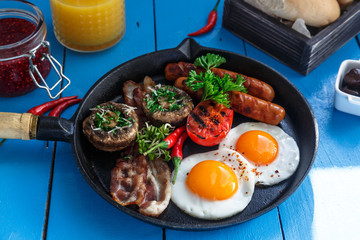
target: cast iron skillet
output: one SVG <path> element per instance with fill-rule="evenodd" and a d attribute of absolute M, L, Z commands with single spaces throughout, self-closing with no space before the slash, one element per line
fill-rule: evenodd
<path fill-rule="evenodd" d="M 38 122 L 37 139 L 44 140 L 56 140 L 70 142 L 80 171 L 83 176 L 95 191 L 115 207 L 128 214 L 143 221 L 160 226 L 181 230 L 209 230 L 238 224 L 261 215 L 276 207 L 286 199 L 297 189 L 308 173 L 314 161 L 318 145 L 318 130 L 316 120 L 312 110 L 305 98 L 294 85 L 276 71 L 259 62 L 244 56 L 230 52 L 201 46 L 191 39 L 185 39 L 177 48 L 170 49 L 147 54 L 136 58 L 118 66 L 106 74 L 93 85 L 84 98 L 73 117 L 69 120 L 60 118 L 40 117 Z M 286 116 L 279 126 L 295 139 L 300 149 L 300 164 L 294 175 L 289 179 L 277 185 L 269 187 L 257 187 L 250 203 L 243 212 L 232 217 L 220 220 L 210 221 L 193 218 L 184 213 L 171 202 L 168 208 L 157 218 L 147 217 L 138 213 L 135 207 L 124 207 L 115 202 L 109 193 L 110 177 L 110 172 L 114 165 L 119 153 L 107 153 L 97 150 L 87 141 L 82 132 L 82 122 L 90 113 L 89 109 L 101 103 L 111 100 L 122 102 L 122 88 L 123 82 L 130 79 L 139 82 L 147 75 L 160 82 L 165 82 L 164 75 L 164 69 L 167 63 L 181 61 L 193 62 L 195 58 L 209 52 L 219 54 L 227 59 L 227 63 L 220 67 L 260 79 L 272 85 L 276 93 L 274 102 L 284 107 L 286 111 Z M 209 151 L 217 147 L 207 148 L 196 145 L 188 140 L 184 149 L 184 156 L 194 153 Z M 248 122 L 252 120 L 235 113 L 234 126 L 242 122 Z"/>

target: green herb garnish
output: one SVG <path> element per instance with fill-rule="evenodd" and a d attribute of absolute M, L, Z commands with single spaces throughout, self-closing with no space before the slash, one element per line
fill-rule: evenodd
<path fill-rule="evenodd" d="M 212 68 L 217 67 L 224 63 L 226 63 L 226 59 L 225 58 L 220 56 L 220 55 L 208 53 L 204 56 L 199 57 L 194 61 L 194 65 L 197 66 L 203 67 L 204 69 L 208 70 Z"/>
<path fill-rule="evenodd" d="M 104 106 L 99 106 L 99 105 L 94 108 L 101 111 L 95 113 L 94 122 L 95 130 L 100 130 L 116 134 L 116 130 L 129 127 L 136 121 L 133 118 L 129 117 L 124 113 L 118 110 L 117 110 L 111 105 L 108 106 L 108 109 L 105 109 Z"/>
<path fill-rule="evenodd" d="M 184 98 L 175 92 L 173 87 L 171 86 L 164 86 L 166 87 L 162 87 L 155 89 L 157 90 L 152 90 L 149 97 L 144 99 L 146 102 L 146 106 L 148 110 L 152 113 L 159 111 L 163 112 L 164 111 L 172 111 L 179 110 L 181 107 L 181 103 L 183 99 Z M 169 107 L 164 107 L 165 105 L 169 105 Z M 161 103 L 165 103 L 166 104 L 161 104 Z"/>
<path fill-rule="evenodd" d="M 156 150 L 146 154 L 147 151 L 157 145 L 165 139 L 170 133 L 170 131 L 172 127 L 168 124 L 164 124 L 159 127 L 157 127 L 150 125 L 147 122 L 144 127 L 139 131 L 137 133 L 137 137 L 136 142 L 138 143 L 139 147 L 139 153 L 148 156 L 149 160 L 153 160 L 153 159 L 162 157 L 165 161 L 169 161 L 171 158 L 170 152 L 167 150 L 160 148 L 156 149 Z"/>
<path fill-rule="evenodd" d="M 206 56 L 202 56 L 196 59 L 194 65 L 203 67 L 207 70 L 203 73 L 202 72 L 198 74 L 194 70 L 190 71 L 186 84 L 193 91 L 197 91 L 203 89 L 202 101 L 211 99 L 217 102 L 217 103 L 225 105 L 226 107 L 230 107 L 230 102 L 228 92 L 233 91 L 247 92 L 243 84 L 246 80 L 240 75 L 238 75 L 235 81 L 226 73 L 223 78 L 215 75 L 210 69 L 219 66 L 226 61 L 224 57 L 214 54 L 207 53 Z"/>

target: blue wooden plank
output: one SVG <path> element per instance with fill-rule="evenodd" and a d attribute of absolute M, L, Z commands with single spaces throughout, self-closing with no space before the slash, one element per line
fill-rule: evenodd
<path fill-rule="evenodd" d="M 281 233 L 280 224 L 278 220 L 278 211 L 279 210 L 275 209 L 259 217 L 241 224 L 221 229 L 209 231 L 205 231 L 195 232 L 193 231 L 183 232 L 172 230 L 166 230 L 166 239 L 172 240 L 181 238 L 186 239 L 194 239 L 203 240 L 208 239 L 217 240 L 230 239 L 245 240 L 249 239 L 256 240 L 271 239 L 276 240 L 274 239 L 282 240 L 283 238 Z"/>
<path fill-rule="evenodd" d="M 187 34 L 195 31 L 203 27 L 207 21 L 209 12 L 213 9 L 216 1 L 195 1 L 187 0 L 179 2 L 160 0 L 155 1 L 157 46 L 158 50 L 176 47 L 181 41 L 188 37 Z M 241 41 L 228 31 L 222 27 L 223 1 L 221 1 L 218 7 L 218 20 L 213 30 L 203 35 L 193 37 L 198 43 L 205 46 L 234 51 L 241 54 L 244 54 L 244 48 L 243 41 Z"/>
<path fill-rule="evenodd" d="M 1 178 L 0 185 L 0 239 L 40 239 L 42 234 L 42 229 L 45 216 L 45 206 L 48 186 L 52 149 L 47 149 L 44 142 L 35 141 L 7 140 L 0 148 L 0 174 Z"/>
<path fill-rule="evenodd" d="M 121 238 L 128 239 L 160 239 L 162 235 L 162 229 L 142 222 L 121 212 L 103 199 L 86 183 L 77 167 L 70 145 L 65 143 L 58 143 L 56 154 L 49 222 L 47 236 L 51 239 L 117 239 Z M 65 72 L 72 81 L 70 88 L 66 91 L 68 95 L 78 95 L 82 98 L 92 85 L 102 76 L 113 68 L 130 59 L 149 52 L 155 51 L 153 4 L 150 0 L 140 2 L 126 1 L 126 31 L 122 40 L 116 45 L 102 52 L 90 53 L 82 53 L 66 50 Z M 75 106 L 65 112 L 62 116 L 69 119 L 75 111 Z M 119 96 L 121 91 L 119 86 Z"/>
<path fill-rule="evenodd" d="M 1 178 L 0 185 L 0 239 L 41 239 L 45 215 L 45 206 L 47 197 L 52 151 L 52 144 L 47 148 L 46 142 L 36 141 L 25 141 L 8 139 L 0 148 L 0 174 Z M 32 92 L 23 96 L 12 98 L 0 98 L 0 111 L 5 112 L 13 112 L 22 113 L 34 106 L 49 100 L 47 93 L 41 89 L 37 89 Z M 53 55 L 62 63 L 63 49 L 55 40 L 53 35 L 49 33 L 47 39 L 53 47 Z M 36 1 L 35 4 L 43 11 L 46 24 L 48 28 L 51 22 L 47 1 Z M 49 82 L 53 81 L 54 71 L 48 77 Z"/>

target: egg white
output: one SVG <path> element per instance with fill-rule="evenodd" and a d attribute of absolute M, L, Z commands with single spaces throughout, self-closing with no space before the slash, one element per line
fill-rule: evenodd
<path fill-rule="evenodd" d="M 212 220 L 229 217 L 243 211 L 250 201 L 254 192 L 255 180 L 255 176 L 249 167 L 249 163 L 238 153 L 229 149 L 223 149 L 191 155 L 187 157 L 181 162 L 175 183 L 172 188 L 171 200 L 181 209 L 189 215 L 199 218 Z M 229 199 L 223 200 L 216 200 L 212 201 L 202 198 L 196 194 L 195 194 L 187 187 L 186 182 L 187 175 L 196 164 L 206 160 L 214 160 L 225 163 L 233 169 L 238 179 L 238 189 Z"/>
<path fill-rule="evenodd" d="M 249 122 L 247 123 L 243 123 L 231 129 L 227 136 L 223 140 L 219 145 L 219 149 L 225 148 L 235 150 L 236 143 L 239 137 L 244 133 L 253 130 L 260 130 L 268 133 L 274 137 L 278 143 L 278 153 L 276 159 L 272 163 L 265 165 L 256 165 L 249 161 L 249 163 L 253 165 L 253 172 L 255 173 L 256 179 L 257 184 L 262 185 L 273 185 L 278 183 L 290 177 L 296 170 L 299 164 L 300 158 L 300 152 L 295 140 L 281 129 L 280 127 L 259 122 Z"/>

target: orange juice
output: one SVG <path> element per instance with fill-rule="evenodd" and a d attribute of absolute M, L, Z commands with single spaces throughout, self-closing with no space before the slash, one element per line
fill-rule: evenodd
<path fill-rule="evenodd" d="M 112 46 L 121 39 L 125 31 L 125 4 L 124 0 L 50 0 L 55 36 L 63 45 L 71 49 L 79 51 L 97 51 L 105 49 Z"/>

